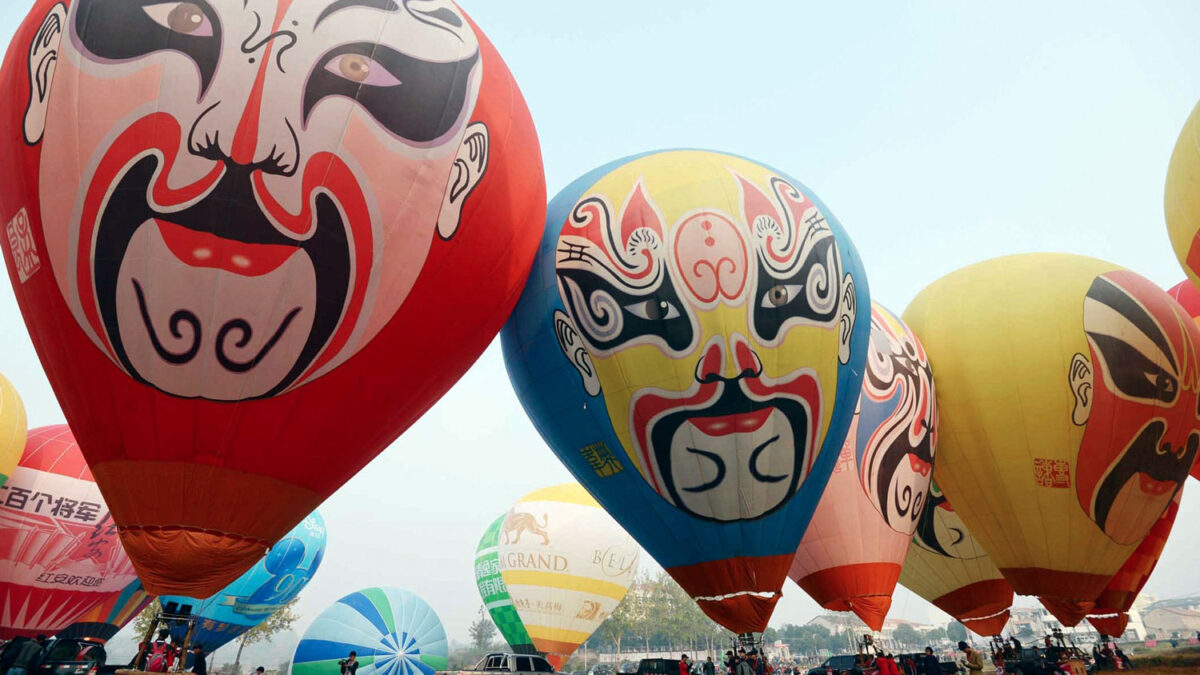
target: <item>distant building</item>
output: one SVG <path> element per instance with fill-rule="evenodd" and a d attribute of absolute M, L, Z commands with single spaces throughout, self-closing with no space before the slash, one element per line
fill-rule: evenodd
<path fill-rule="evenodd" d="M 1163 600 L 1146 604 L 1139 612 L 1145 634 L 1160 638 L 1181 637 L 1193 637 L 1200 629 L 1200 595 L 1181 598 Z"/>

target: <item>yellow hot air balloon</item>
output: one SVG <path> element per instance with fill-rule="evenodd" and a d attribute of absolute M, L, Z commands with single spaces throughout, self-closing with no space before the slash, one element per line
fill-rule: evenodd
<path fill-rule="evenodd" d="M 1177 257 L 1192 284 L 1200 289 L 1200 103 L 1189 116 L 1179 137 L 1169 164 L 1165 190 L 1164 207 L 1169 236 Z"/>
<path fill-rule="evenodd" d="M 1075 625 L 1168 506 L 1192 465 L 1200 440 L 1196 424 L 1200 331 L 1176 301 L 1143 277 L 1101 260 L 1062 254 L 1032 254 L 995 259 L 956 271 L 922 291 L 904 314 L 904 320 L 921 336 L 934 369 L 942 425 L 935 478 L 961 517 L 1018 593 L 1037 596 L 1066 625 Z"/>
<path fill-rule="evenodd" d="M 1008 621 L 1014 593 L 982 546 L 966 527 L 937 485 L 933 483 L 899 578 L 900 583 L 958 620 L 977 634 L 988 636 L 1000 634 Z"/>
<path fill-rule="evenodd" d="M 4 484 L 17 466 L 25 447 L 27 436 L 27 419 L 22 401 L 12 383 L 0 374 L 0 485 Z"/>
<path fill-rule="evenodd" d="M 517 501 L 504 518 L 498 544 L 501 575 L 519 615 L 536 649 L 545 654 L 559 668 L 609 615 L 626 594 L 637 570 L 640 549 L 635 542 L 578 483 L 568 483 L 534 491 Z"/>

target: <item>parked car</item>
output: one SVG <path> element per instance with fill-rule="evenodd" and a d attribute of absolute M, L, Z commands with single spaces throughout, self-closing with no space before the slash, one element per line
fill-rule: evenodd
<path fill-rule="evenodd" d="M 515 675 L 529 675 L 533 673 L 554 673 L 555 669 L 544 657 L 536 655 L 501 653 L 493 653 L 485 656 L 472 669 L 461 671 L 439 671 L 439 675 L 451 675 L 477 673 L 507 673 Z"/>
<path fill-rule="evenodd" d="M 856 665 L 859 655 L 853 654 L 831 656 L 818 666 L 809 670 L 807 675 L 841 675 L 845 673 L 852 675 L 874 675 L 878 673 L 878 668 L 861 668 Z"/>
<path fill-rule="evenodd" d="M 106 659 L 106 652 L 102 643 L 84 638 L 59 638 L 50 640 L 31 664 L 30 675 L 99 675 L 99 671 L 105 667 Z M 0 673 L 6 672 L 13 664 L 22 648 L 30 642 L 30 638 L 18 637 L 4 644 L 0 651 Z"/>

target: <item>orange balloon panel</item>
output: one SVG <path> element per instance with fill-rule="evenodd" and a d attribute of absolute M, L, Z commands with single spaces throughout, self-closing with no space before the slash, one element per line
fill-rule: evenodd
<path fill-rule="evenodd" d="M 1074 625 L 1162 515 L 1194 464 L 1200 439 L 1197 423 L 1197 395 L 1200 388 L 1200 331 L 1177 302 L 1143 277 L 1101 260 L 1062 254 L 1028 254 L 991 260 L 956 271 L 922 290 L 903 317 L 926 345 L 938 386 L 941 441 L 935 478 L 1017 593 L 1039 596 L 1065 625 Z"/>
<path fill-rule="evenodd" d="M 1128 611 L 1149 579 L 1167 542 L 1178 512 L 1183 491 L 1179 490 L 1175 499 L 1149 533 L 1095 601 L 1095 605 L 1087 620 L 1103 634 L 1119 637 L 1123 634 L 1129 619 Z"/>
<path fill-rule="evenodd" d="M 936 409 L 932 376 L 922 345 L 900 320 L 877 304 L 872 306 L 870 345 L 862 394 L 840 457 L 791 565 L 789 577 L 826 609 L 855 612 L 873 631 L 881 631 L 908 547 L 927 498 L 936 440 Z"/>
<path fill-rule="evenodd" d="M 1173 287 L 1168 291 L 1169 295 L 1178 301 L 1192 319 L 1200 326 L 1200 293 L 1190 281 L 1186 280 Z M 1199 455 L 1191 470 L 1191 475 L 1200 481 L 1200 457 Z"/>
<path fill-rule="evenodd" d="M 82 0 L 26 0 L 30 13 L 13 37 L 0 77 L 0 246 L 32 341 L 149 593 L 209 598 L 252 566 L 274 544 L 427 411 L 481 355 L 515 305 L 540 240 L 546 196 L 539 147 L 529 111 L 506 65 L 480 29 L 452 2 L 350 2 L 330 0 L 256 0 L 252 3 Z"/>
<path fill-rule="evenodd" d="M 981 545 L 962 522 L 935 482 L 931 483 L 930 494 L 902 569 L 900 583 L 958 620 L 978 634 L 986 636 L 999 635 L 1008 621 L 1014 594 L 1011 586 L 1003 577 Z"/>

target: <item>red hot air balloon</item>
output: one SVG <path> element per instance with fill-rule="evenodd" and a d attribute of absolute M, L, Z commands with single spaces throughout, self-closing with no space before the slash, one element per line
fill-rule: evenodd
<path fill-rule="evenodd" d="M 1190 281 L 1186 280 L 1169 289 L 1168 294 L 1178 301 L 1191 318 L 1200 326 L 1200 293 Z M 1190 473 L 1195 478 L 1200 480 L 1200 454 L 1198 460 L 1193 466 Z"/>
<path fill-rule="evenodd" d="M 517 300 L 541 234 L 545 181 L 531 117 L 506 65 L 474 23 L 450 0 L 383 2 L 292 0 L 137 2 L 36 0 L 3 61 L 0 118 L 0 239 L 16 295 L 40 358 L 121 529 L 121 538 L 149 593 L 208 597 L 246 570 L 274 543 L 416 420 L 456 381 L 488 344 Z"/>
<path fill-rule="evenodd" d="M 30 430 L 24 454 L 8 482 L 0 490 L 0 639 L 54 633 L 78 620 L 93 607 L 120 595 L 137 578 L 132 564 L 123 551 L 112 519 L 69 427 L 59 425 Z"/>

